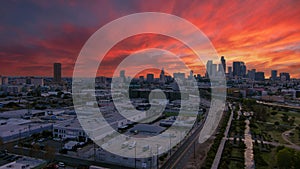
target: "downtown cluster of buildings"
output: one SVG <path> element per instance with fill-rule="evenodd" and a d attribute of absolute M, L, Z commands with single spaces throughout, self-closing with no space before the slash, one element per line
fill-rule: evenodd
<path fill-rule="evenodd" d="M 212 60 L 209 60 L 206 65 L 206 72 L 207 70 L 205 77 L 209 78 L 209 75 L 214 76 L 220 76 L 225 73 L 227 78 L 227 80 L 235 80 L 248 79 L 252 81 L 264 81 L 268 79 L 265 76 L 265 72 L 258 71 L 255 69 L 247 70 L 247 68 L 246 64 L 242 61 L 234 61 L 231 66 L 226 67 L 226 61 L 223 55 L 221 58 L 221 63 L 219 64 L 214 64 Z M 280 72 L 278 75 L 278 70 L 271 70 L 271 76 L 268 80 L 277 81 L 291 81 L 290 74 L 286 72 Z M 227 72 L 226 70 L 227 67 Z"/>
<path fill-rule="evenodd" d="M 90 95 L 96 96 L 97 101 L 87 101 L 82 107 L 88 106 L 100 108 L 107 122 L 117 130 L 121 130 L 129 135 L 136 131 L 142 135 L 153 134 L 157 134 L 167 126 L 174 123 L 175 119 L 163 119 L 157 123 L 149 126 L 133 125 L 133 122 L 119 115 L 112 99 L 111 87 L 113 79 L 109 77 L 97 77 L 95 80 L 95 89 L 81 91 L 81 93 L 74 93 L 71 89 L 72 79 L 68 78 L 62 78 L 61 63 L 54 63 L 53 68 L 53 77 L 0 77 L 0 138 L 5 142 L 21 139 L 43 131 L 51 131 L 53 138 L 64 140 L 72 140 L 72 143 L 64 142 L 65 146 L 71 149 L 74 142 L 86 142 L 88 139 L 88 135 L 94 137 L 104 134 L 108 136 L 112 134 L 108 125 L 100 128 L 94 127 L 89 131 L 83 130 L 78 120 L 73 106 L 72 95 L 76 94 L 82 97 Z M 210 59 L 206 64 L 206 72 L 204 76 L 197 74 L 196 76 L 192 70 L 187 77 L 185 73 L 179 72 L 173 73 L 173 76 L 167 75 L 163 67 L 157 79 L 154 73 L 148 73 L 145 77 L 141 76 L 132 79 L 126 76 L 125 70 L 121 70 L 119 77 L 116 77 L 118 88 L 117 94 L 120 101 L 128 92 L 128 88 L 131 101 L 121 104 L 123 110 L 128 110 L 124 113 L 131 114 L 128 105 L 133 105 L 138 110 L 147 110 L 150 106 L 148 99 L 150 93 L 155 94 L 154 89 L 162 89 L 169 103 L 165 103 L 167 113 L 174 113 L 178 112 L 180 106 L 180 102 L 185 101 L 188 97 L 182 89 L 187 91 L 191 90 L 193 85 L 197 85 L 202 97 L 210 94 L 211 83 L 217 83 L 209 77 L 226 77 L 226 87 L 228 97 L 243 98 L 253 98 L 264 101 L 280 103 L 296 106 L 300 106 L 300 80 L 290 78 L 289 73 L 272 70 L 270 79 L 267 79 L 264 72 L 260 72 L 253 69 L 248 71 L 246 64 L 241 61 L 233 61 L 232 66 L 228 66 L 223 55 L 217 65 Z M 95 158 L 102 162 L 117 164 L 121 162 L 125 166 L 135 167 L 133 159 L 116 156 L 100 148 L 95 151 Z M 156 156 L 150 160 L 146 159 L 142 159 L 138 162 L 138 166 L 147 165 L 147 168 L 152 168 L 158 165 Z M 124 144 L 134 142 L 127 138 L 117 140 L 121 149 L 132 152 L 129 145 Z M 139 145 L 140 153 L 151 153 L 155 155 L 153 146 L 145 144 L 146 145 Z M 91 117 L 87 123 L 91 125 L 97 126 L 99 122 L 96 117 Z M 134 116 L 135 119 L 144 119 L 149 116 L 144 112 Z M 201 103 L 203 109 L 209 109 L 209 101 Z M 155 103 L 159 106 L 164 103 L 158 98 Z M 181 127 L 189 125 L 183 122 L 175 124 Z M 200 101 L 210 100 L 208 96 Z M 163 149 L 169 147 L 161 145 L 159 148 Z M 150 132 L 159 129 L 157 133 Z M 180 139 L 179 137 L 174 137 L 173 140 Z M 183 89 L 178 87 L 183 85 Z M 218 78 L 214 79 L 218 82 Z"/>

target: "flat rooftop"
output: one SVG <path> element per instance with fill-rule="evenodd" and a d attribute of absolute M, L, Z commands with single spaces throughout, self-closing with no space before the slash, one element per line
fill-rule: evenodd
<path fill-rule="evenodd" d="M 0 166 L 0 169 L 8 169 L 6 168 L 15 169 L 27 169 L 34 168 L 45 163 L 46 161 L 40 159 L 30 158 L 32 157 L 23 156 L 23 157 L 16 161 Z"/>

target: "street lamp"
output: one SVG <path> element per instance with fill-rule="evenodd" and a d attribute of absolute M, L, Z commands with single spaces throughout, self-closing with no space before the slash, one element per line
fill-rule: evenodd
<path fill-rule="evenodd" d="M 159 169 L 159 145 L 157 143 L 157 160 L 156 158 L 157 164 L 157 169 Z"/>
<path fill-rule="evenodd" d="M 135 169 L 136 169 L 136 144 L 134 148 L 135 148 Z"/>
<path fill-rule="evenodd" d="M 170 157 L 171 155 L 172 150 L 171 143 L 171 133 L 169 133 L 170 145 Z"/>

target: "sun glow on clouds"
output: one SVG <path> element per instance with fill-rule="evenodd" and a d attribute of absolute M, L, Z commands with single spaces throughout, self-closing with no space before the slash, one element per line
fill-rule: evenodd
<path fill-rule="evenodd" d="M 0 35 L 0 75 L 33 75 L 52 76 L 52 63 L 57 62 L 63 62 L 63 76 L 72 76 L 73 68 L 79 52 L 87 39 L 99 28 L 110 21 L 119 17 L 138 12 L 147 12 L 152 11 L 170 13 L 186 19 L 194 24 L 208 36 L 220 56 L 224 55 L 229 65 L 236 60 L 246 62 L 248 69 L 255 68 L 259 71 L 265 71 L 266 75 L 270 75 L 271 69 L 276 69 L 280 72 L 290 72 L 293 77 L 300 78 L 300 9 L 300 1 L 294 0 L 281 1 L 277 0 L 256 1 L 252 0 L 244 1 L 224 1 L 220 0 L 210 1 L 155 1 L 95 1 L 95 4 L 74 1 L 70 4 L 63 2 L 57 4 L 32 2 L 40 10 L 33 10 L 26 6 L 21 8 L 21 2 L 7 5 L 3 4 L 0 11 L 6 11 L 8 14 L 1 18 Z M 153 47 L 168 50 L 179 55 L 184 59 L 184 63 L 189 65 L 195 72 L 203 75 L 205 63 L 196 63 L 192 61 L 195 56 L 191 50 L 175 40 L 161 36 L 151 35 L 146 35 L 142 37 L 133 37 L 117 45 L 106 55 L 102 66 L 106 65 L 106 68 L 98 72 L 98 74 L 109 75 L 119 61 L 137 50 Z M 160 62 L 172 62 L 162 57 Z M 31 22 L 23 23 L 27 16 Z M 11 11 L 3 9 L 6 5 Z M 177 67 L 172 63 L 170 63 L 170 67 Z"/>

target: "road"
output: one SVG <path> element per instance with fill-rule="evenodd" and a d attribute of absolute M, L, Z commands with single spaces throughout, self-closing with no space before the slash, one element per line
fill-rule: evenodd
<path fill-rule="evenodd" d="M 191 135 L 187 137 L 187 140 L 182 143 L 182 147 L 181 145 L 162 166 L 161 169 L 170 169 L 170 168 L 174 169 L 179 168 L 177 169 L 183 168 L 188 160 L 189 156 L 194 150 L 193 150 L 196 145 L 198 142 L 200 132 L 204 125 L 204 122 L 202 122 L 195 130 Z"/>
<path fill-rule="evenodd" d="M 131 168 L 120 166 L 119 165 L 107 164 L 95 161 L 71 156 L 58 153 L 55 153 L 54 159 L 52 160 L 63 162 L 67 165 L 70 166 L 78 167 L 79 166 L 88 166 L 93 165 L 105 167 L 113 169 L 131 169 Z M 45 156 L 46 152 L 44 151 L 39 150 L 37 151 L 33 151 L 27 148 L 22 148 L 14 147 L 10 152 L 14 154 L 23 155 L 37 158 L 44 159 L 46 155 Z"/>
<path fill-rule="evenodd" d="M 200 133 L 204 125 L 205 120 L 200 121 L 200 125 L 196 125 L 192 132 L 190 133 L 193 133 L 189 136 L 187 136 L 186 140 L 184 140 L 182 141 L 182 145 L 174 152 L 172 152 L 172 154 L 170 158 L 159 168 L 164 169 L 171 169 L 169 168 L 176 169 L 180 169 L 184 168 L 189 159 L 190 155 L 195 151 L 195 149 L 197 146 Z M 204 100 L 206 99 L 201 99 L 201 100 L 200 104 L 205 106 L 210 107 L 210 101 Z"/>
<path fill-rule="evenodd" d="M 281 134 L 282 138 L 287 142 L 292 145 L 297 146 L 297 145 L 292 142 L 288 139 L 287 135 L 288 135 L 295 129 L 291 129 L 291 130 L 286 131 Z"/>
<path fill-rule="evenodd" d="M 215 156 L 215 158 L 212 165 L 211 169 L 217 169 L 219 165 L 221 159 L 222 153 L 223 152 L 226 141 L 226 139 L 228 136 L 229 131 L 233 117 L 233 110 L 231 107 L 231 104 L 230 106 L 231 110 L 232 109 L 230 117 L 227 124 L 226 130 L 225 130 L 223 139 L 222 139 L 220 144 L 218 148 L 218 150 Z"/>

